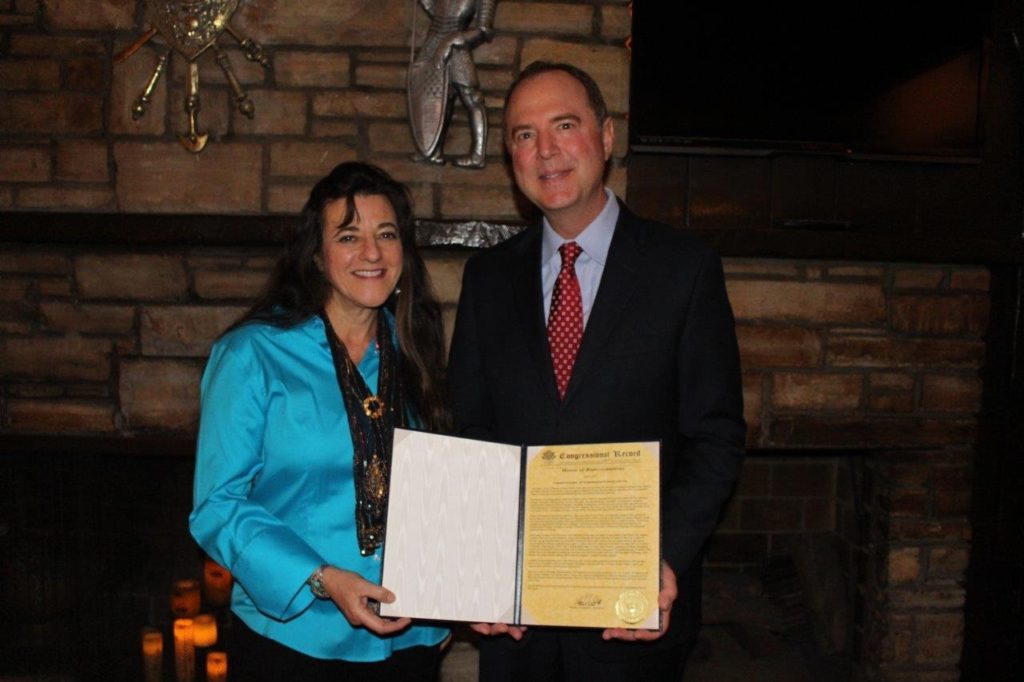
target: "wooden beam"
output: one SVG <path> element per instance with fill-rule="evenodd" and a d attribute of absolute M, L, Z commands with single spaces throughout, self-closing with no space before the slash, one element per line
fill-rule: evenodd
<path fill-rule="evenodd" d="M 105 246 L 123 249 L 207 246 L 280 246 L 296 216 L 238 215 L 23 212 L 0 212 L 0 242 L 43 245 Z M 688 230 L 725 257 L 929 263 L 1002 264 L 1024 264 L 1024 241 L 1018 238 L 924 237 L 903 233 L 894 228 L 891 232 L 831 229 L 804 229 L 753 226 L 732 228 Z M 498 243 L 527 227 L 525 223 L 417 220 L 418 243 L 426 247 L 484 248 Z"/>

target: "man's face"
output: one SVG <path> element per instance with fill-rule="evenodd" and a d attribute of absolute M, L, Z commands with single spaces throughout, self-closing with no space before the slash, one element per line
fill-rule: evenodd
<path fill-rule="evenodd" d="M 599 122 L 589 104 L 584 86 L 563 71 L 549 71 L 527 78 L 516 87 L 507 103 L 505 117 L 506 143 L 511 159 L 517 185 L 530 201 L 541 209 L 554 229 L 565 238 L 573 238 L 599 214 L 606 200 L 603 185 L 604 168 L 613 148 L 614 129 L 610 118 Z"/>

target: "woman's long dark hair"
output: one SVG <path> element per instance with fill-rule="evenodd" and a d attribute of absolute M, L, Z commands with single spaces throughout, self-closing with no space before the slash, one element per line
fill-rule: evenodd
<path fill-rule="evenodd" d="M 344 162 L 315 184 L 302 211 L 302 221 L 290 231 L 285 251 L 278 260 L 267 284 L 255 303 L 230 329 L 252 321 L 264 322 L 281 327 L 292 327 L 322 311 L 330 292 L 330 285 L 315 262 L 322 249 L 324 211 L 328 203 L 340 199 L 346 200 L 346 212 L 341 225 L 348 225 L 354 217 L 356 196 L 383 196 L 388 200 L 396 215 L 400 240 L 403 250 L 403 266 L 396 291 L 386 305 L 394 312 L 400 351 L 400 370 L 405 394 L 425 427 L 439 431 L 448 430 L 449 421 L 443 397 L 444 376 L 444 338 L 440 307 L 434 297 L 428 274 L 415 242 L 415 229 L 408 190 L 378 167 L 363 162 Z"/>

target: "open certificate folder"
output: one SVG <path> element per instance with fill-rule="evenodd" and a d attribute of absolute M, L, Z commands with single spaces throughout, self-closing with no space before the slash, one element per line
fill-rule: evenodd
<path fill-rule="evenodd" d="M 650 442 L 546 446 L 517 446 L 400 429 L 395 430 L 382 583 L 397 595 L 394 603 L 381 605 L 380 615 L 426 619 L 577 627 L 659 629 L 661 616 L 657 604 L 660 577 L 659 442 Z"/>

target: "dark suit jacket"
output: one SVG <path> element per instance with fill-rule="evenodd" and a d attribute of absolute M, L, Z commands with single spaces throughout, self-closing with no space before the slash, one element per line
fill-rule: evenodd
<path fill-rule="evenodd" d="M 538 444 L 662 440 L 662 556 L 676 573 L 687 610 L 673 613 L 671 633 L 678 620 L 699 620 L 700 554 L 740 471 L 745 434 L 739 360 L 733 315 L 726 295 L 720 258 L 684 232 L 638 218 L 623 206 L 564 401 L 558 399 L 546 335 L 540 277 L 541 231 L 537 226 L 471 258 L 466 265 L 448 372 L 456 427 L 463 435 L 511 443 Z"/>

